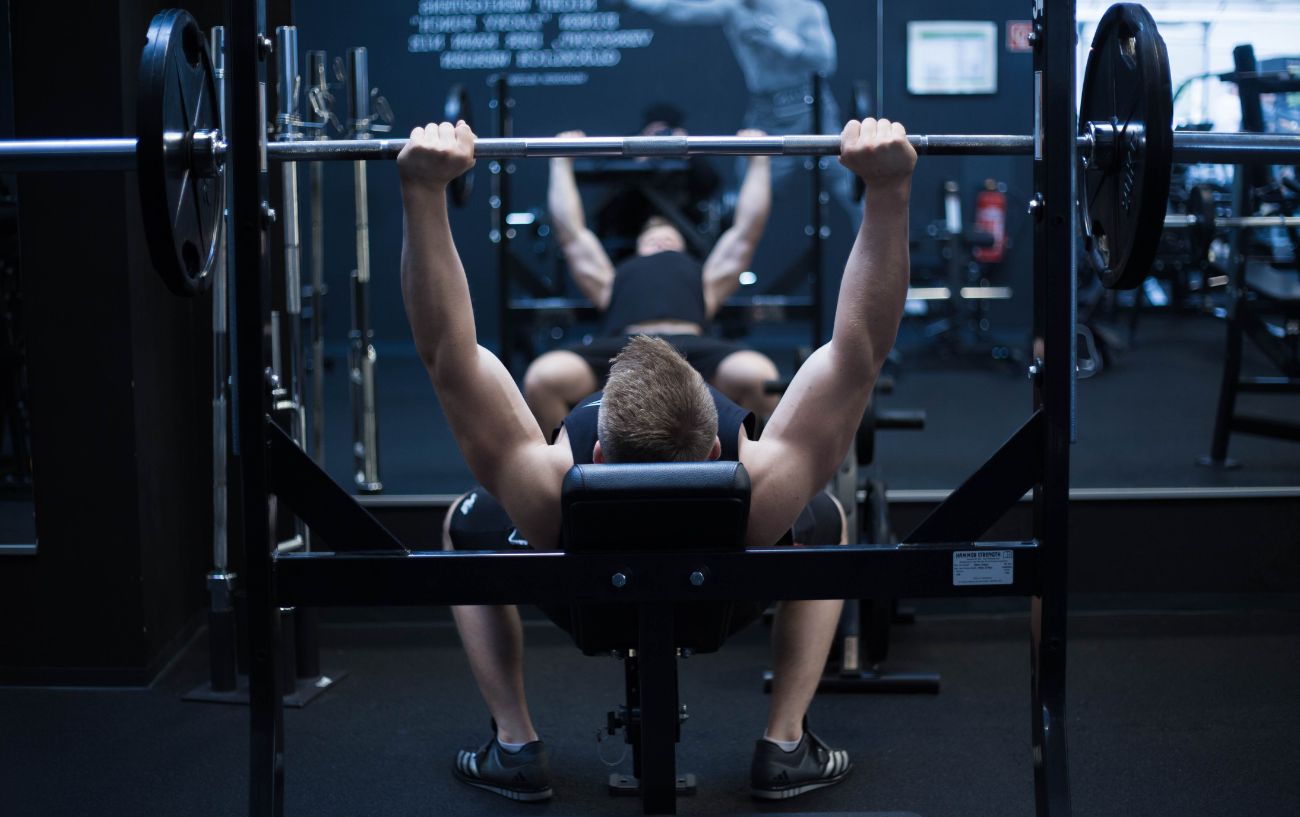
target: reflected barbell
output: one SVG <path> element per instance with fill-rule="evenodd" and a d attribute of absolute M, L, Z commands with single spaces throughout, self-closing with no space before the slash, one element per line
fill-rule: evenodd
<path fill-rule="evenodd" d="M 1170 214 L 1165 217 L 1164 224 L 1165 229 L 1186 229 L 1206 226 L 1211 229 L 1224 228 L 1300 228 L 1300 216 L 1266 215 L 1212 217 L 1208 218 L 1192 214 Z"/>

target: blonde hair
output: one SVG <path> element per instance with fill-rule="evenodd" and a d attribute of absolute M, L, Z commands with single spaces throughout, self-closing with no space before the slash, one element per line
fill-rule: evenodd
<path fill-rule="evenodd" d="M 701 377 L 672 346 L 660 338 L 641 335 L 632 338 L 613 361 L 598 413 L 597 433 L 606 462 L 646 462 L 701 461 L 708 459 L 717 435 L 718 416 L 712 395 Z"/>

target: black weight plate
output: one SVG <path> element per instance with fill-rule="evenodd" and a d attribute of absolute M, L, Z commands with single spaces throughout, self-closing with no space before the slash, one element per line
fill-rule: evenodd
<path fill-rule="evenodd" d="M 191 170 L 190 137 L 195 130 L 220 130 L 220 110 L 211 60 L 203 33 L 192 16 L 183 10 L 166 10 L 155 16 L 149 27 L 140 66 L 137 125 L 137 163 L 142 212 L 152 262 L 169 289 L 178 295 L 193 296 L 207 289 L 221 231 L 225 192 L 222 176 L 202 177 Z"/>
<path fill-rule="evenodd" d="M 1172 157 L 1172 98 L 1167 50 L 1149 13 L 1138 4 L 1122 3 L 1111 6 L 1098 24 L 1086 66 L 1079 115 L 1081 129 L 1089 122 L 1110 123 L 1116 130 L 1115 151 L 1111 162 L 1086 168 L 1080 180 L 1081 193 L 1093 239 L 1087 258 L 1107 288 L 1132 289 L 1140 285 L 1147 275 L 1157 251 L 1167 205 Z"/>
<path fill-rule="evenodd" d="M 447 94 L 444 109 L 444 121 L 455 123 L 462 119 L 472 128 L 472 107 L 467 88 L 464 84 L 458 83 L 452 85 Z M 449 186 L 449 196 L 453 204 L 462 207 L 466 205 L 473 190 L 473 168 L 453 180 Z"/>

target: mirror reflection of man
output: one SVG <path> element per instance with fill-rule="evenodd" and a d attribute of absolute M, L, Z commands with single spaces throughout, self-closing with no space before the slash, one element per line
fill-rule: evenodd
<path fill-rule="evenodd" d="M 671 23 L 695 25 L 720 25 L 740 68 L 749 94 L 743 127 L 762 130 L 771 135 L 803 134 L 812 132 L 810 97 L 813 73 L 833 75 L 837 64 L 837 49 L 826 8 L 820 0 L 625 0 L 628 7 Z M 852 202 L 852 175 L 841 168 L 828 168 L 828 186 L 850 215 L 857 216 L 857 208 Z M 819 133 L 836 134 L 844 121 L 834 96 L 823 83 Z M 775 192 L 782 189 L 790 175 L 803 173 L 804 163 L 796 157 L 772 161 L 772 184 Z"/>

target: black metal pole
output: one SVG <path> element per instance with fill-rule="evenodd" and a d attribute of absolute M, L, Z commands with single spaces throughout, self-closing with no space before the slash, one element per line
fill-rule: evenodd
<path fill-rule="evenodd" d="M 638 661 L 641 708 L 640 728 L 641 750 L 641 784 L 644 814 L 676 814 L 676 783 L 675 746 L 677 731 L 678 707 L 675 651 L 673 641 L 673 605 L 665 603 L 644 603 L 639 606 L 638 637 Z"/>
<path fill-rule="evenodd" d="M 279 817 L 283 811 L 283 713 L 279 681 L 279 609 L 275 602 L 274 567 L 271 549 L 265 444 L 266 391 L 262 373 L 265 358 L 263 344 L 264 297 L 262 288 L 269 268 L 267 255 L 268 185 L 265 156 L 266 132 L 266 66 L 271 44 L 265 33 L 265 0 L 229 3 L 229 106 L 231 141 L 233 274 L 230 281 L 236 339 L 231 394 L 235 422 L 232 463 L 239 476 L 240 491 L 234 495 L 241 510 L 239 529 L 244 549 L 249 628 L 251 732 L 249 810 L 254 817 Z"/>
<path fill-rule="evenodd" d="M 1075 0 L 1038 0 L 1035 8 L 1034 97 L 1037 106 L 1034 167 L 1035 197 L 1032 207 L 1035 234 L 1033 376 L 1033 405 L 1045 418 L 1038 457 L 1040 472 L 1034 490 L 1034 535 L 1041 548 L 1040 589 L 1031 602 L 1031 710 L 1036 809 L 1038 817 L 1067 817 L 1071 810 L 1067 759 L 1065 698 L 1066 662 L 1069 449 L 1074 430 L 1076 251 L 1076 194 L 1075 185 L 1077 117 L 1075 90 Z"/>

